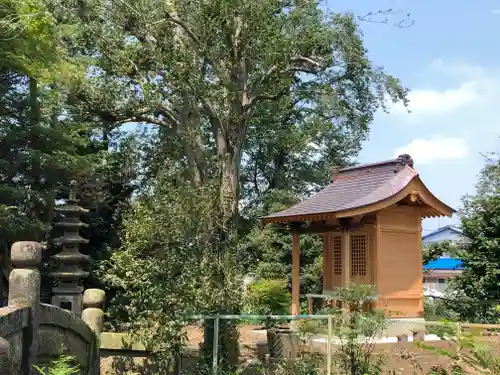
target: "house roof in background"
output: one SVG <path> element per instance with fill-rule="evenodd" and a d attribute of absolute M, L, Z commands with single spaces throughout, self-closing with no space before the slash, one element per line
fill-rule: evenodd
<path fill-rule="evenodd" d="M 452 258 L 440 258 L 436 260 L 431 262 L 430 262 L 426 265 L 423 266 L 424 270 L 462 270 L 464 269 L 462 263 L 460 259 Z"/>
<path fill-rule="evenodd" d="M 285 210 L 271 214 L 262 219 L 267 222 L 285 222 L 309 220 L 362 207 L 367 207 L 392 198 L 409 186 L 412 181 L 417 180 L 420 190 L 424 191 L 433 203 L 436 209 L 436 216 L 450 216 L 455 211 L 447 206 L 432 195 L 419 179 L 418 174 L 413 168 L 413 159 L 405 153 L 397 158 L 376 163 L 366 164 L 340 169 L 332 178 L 332 182 L 323 189 L 311 197 Z"/>
<path fill-rule="evenodd" d="M 438 228 L 434 231 L 423 236 L 422 235 L 422 240 L 424 240 L 435 235 L 445 231 L 450 231 L 463 235 L 463 234 L 462 230 L 458 227 L 453 225 L 449 225 Z"/>

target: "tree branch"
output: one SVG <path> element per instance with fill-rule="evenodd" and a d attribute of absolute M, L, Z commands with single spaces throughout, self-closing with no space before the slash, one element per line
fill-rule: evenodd
<path fill-rule="evenodd" d="M 279 70 L 279 66 L 276 64 L 272 66 L 268 70 L 260 79 L 255 86 L 261 85 L 268 81 L 274 73 L 278 72 L 279 75 L 289 73 L 302 72 L 306 73 L 317 74 L 324 70 L 325 66 L 317 59 L 311 57 L 301 56 L 297 56 L 291 60 L 291 65 L 282 70 Z M 256 95 L 250 98 L 249 102 L 244 109 L 244 113 L 247 113 L 256 103 L 266 100 L 279 100 L 284 94 L 288 92 L 289 88 L 287 87 L 276 94 L 271 95 L 269 94 L 262 94 Z"/>
<path fill-rule="evenodd" d="M 273 65 L 261 78 L 258 83 L 258 84 L 262 84 L 266 82 L 270 78 L 272 74 L 278 70 L 278 65 Z"/>
<path fill-rule="evenodd" d="M 166 13 L 167 18 L 166 19 L 166 20 L 175 24 L 181 27 L 184 32 L 186 32 L 186 33 L 197 46 L 200 47 L 201 45 L 199 38 L 196 35 L 188 26 L 188 25 L 177 17 L 172 16 L 170 13 Z M 158 21 L 161 22 L 163 21 Z"/>
<path fill-rule="evenodd" d="M 202 49 L 202 45 L 200 39 L 191 29 L 188 25 L 179 18 L 167 12 L 166 15 L 166 19 L 158 21 L 157 24 L 164 22 L 170 22 L 179 26 L 188 36 L 195 45 L 196 47 L 196 51 L 197 55 L 203 59 L 205 64 L 209 64 L 220 73 L 219 67 L 215 63 Z"/>
<path fill-rule="evenodd" d="M 248 104 L 244 106 L 244 113 L 248 116 L 252 108 L 258 103 L 264 101 L 274 101 L 278 100 L 290 91 L 290 87 L 283 87 L 278 93 L 274 94 L 263 94 L 254 96 L 250 99 Z"/>
<path fill-rule="evenodd" d="M 158 125 L 166 128 L 171 129 L 173 128 L 171 124 L 169 122 L 165 121 L 153 116 L 143 115 L 139 115 L 137 116 L 133 116 L 126 118 L 124 118 L 119 121 L 117 121 L 117 123 L 122 124 L 130 122 L 137 122 L 148 123 Z"/>
<path fill-rule="evenodd" d="M 374 12 L 370 12 L 364 15 L 356 17 L 359 21 L 363 22 L 374 23 L 389 24 L 389 20 L 388 15 L 397 15 L 401 13 L 400 11 L 397 11 L 391 8 L 386 10 L 381 10 Z M 414 25 L 414 21 L 411 17 L 411 13 L 407 13 L 404 19 L 401 19 L 392 25 L 399 28 L 408 28 Z M 374 19 L 378 16 L 383 16 L 383 19 Z"/>
<path fill-rule="evenodd" d="M 161 115 L 166 118 L 168 118 L 171 122 L 171 123 L 177 127 L 181 126 L 180 120 L 176 114 L 173 110 L 168 108 L 163 105 L 155 112 L 155 115 Z"/>
<path fill-rule="evenodd" d="M 205 97 L 201 97 L 200 99 L 202 102 L 204 113 L 206 115 L 211 119 L 212 129 L 213 130 L 214 126 L 222 129 L 223 127 L 223 123 L 220 119 L 213 105 L 210 100 L 209 100 Z M 215 137 L 216 133 L 214 133 Z"/>
<path fill-rule="evenodd" d="M 308 73 L 316 74 L 320 72 L 326 68 L 318 60 L 311 57 L 302 56 L 298 56 L 292 59 L 292 65 L 289 69 L 293 71 L 300 71 Z"/>

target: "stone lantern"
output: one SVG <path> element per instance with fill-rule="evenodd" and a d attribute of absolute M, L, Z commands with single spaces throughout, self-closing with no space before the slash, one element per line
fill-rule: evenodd
<path fill-rule="evenodd" d="M 89 263 L 89 257 L 79 252 L 79 245 L 88 243 L 88 241 L 79 235 L 79 229 L 88 225 L 79 220 L 81 215 L 89 211 L 78 205 L 78 201 L 76 197 L 76 181 L 71 181 L 69 197 L 67 203 L 55 209 L 61 216 L 60 220 L 55 225 L 63 228 L 64 232 L 62 236 L 53 240 L 55 244 L 62 247 L 62 251 L 52 256 L 56 264 L 55 269 L 49 273 L 49 277 L 53 280 L 53 286 L 52 290 L 53 294 L 51 302 L 54 305 L 80 316 L 83 308 L 83 296 L 84 288 L 81 284 L 81 281 L 89 276 L 89 272 L 85 271 L 81 266 Z"/>

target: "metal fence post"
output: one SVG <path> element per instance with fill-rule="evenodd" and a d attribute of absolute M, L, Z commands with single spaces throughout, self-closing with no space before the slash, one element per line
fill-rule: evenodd
<path fill-rule="evenodd" d="M 219 330 L 220 318 L 218 313 L 214 318 L 213 347 L 213 361 L 212 365 L 213 371 L 213 375 L 216 375 L 218 372 L 218 360 L 219 338 Z"/>
<path fill-rule="evenodd" d="M 333 319 L 332 315 L 328 315 L 328 332 L 327 353 L 327 375 L 331 375 L 332 365 L 332 337 L 333 331 Z"/>

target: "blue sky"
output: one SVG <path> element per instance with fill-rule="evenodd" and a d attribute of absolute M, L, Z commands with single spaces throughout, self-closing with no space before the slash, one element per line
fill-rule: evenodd
<path fill-rule="evenodd" d="M 370 136 L 359 157 L 360 162 L 383 160 L 404 152 L 412 155 L 416 169 L 427 186 L 446 203 L 459 209 L 461 197 L 468 193 L 473 193 L 477 175 L 485 162 L 480 153 L 500 150 L 500 54 L 497 37 L 500 33 L 500 1 L 469 1 L 379 0 L 375 1 L 357 0 L 327 0 L 327 6 L 334 11 L 350 10 L 359 15 L 380 9 L 392 9 L 402 12 L 400 16 L 391 16 L 390 23 L 410 12 L 415 24 L 411 28 L 399 29 L 389 25 L 370 23 L 362 23 L 366 46 L 369 51 L 369 57 L 375 64 L 384 66 L 389 73 L 401 79 L 403 84 L 410 89 L 410 115 L 401 106 L 391 106 L 391 114 L 378 113 L 372 126 Z M 425 220 L 424 233 L 443 225 L 459 222 L 457 218 L 456 219 Z"/>

